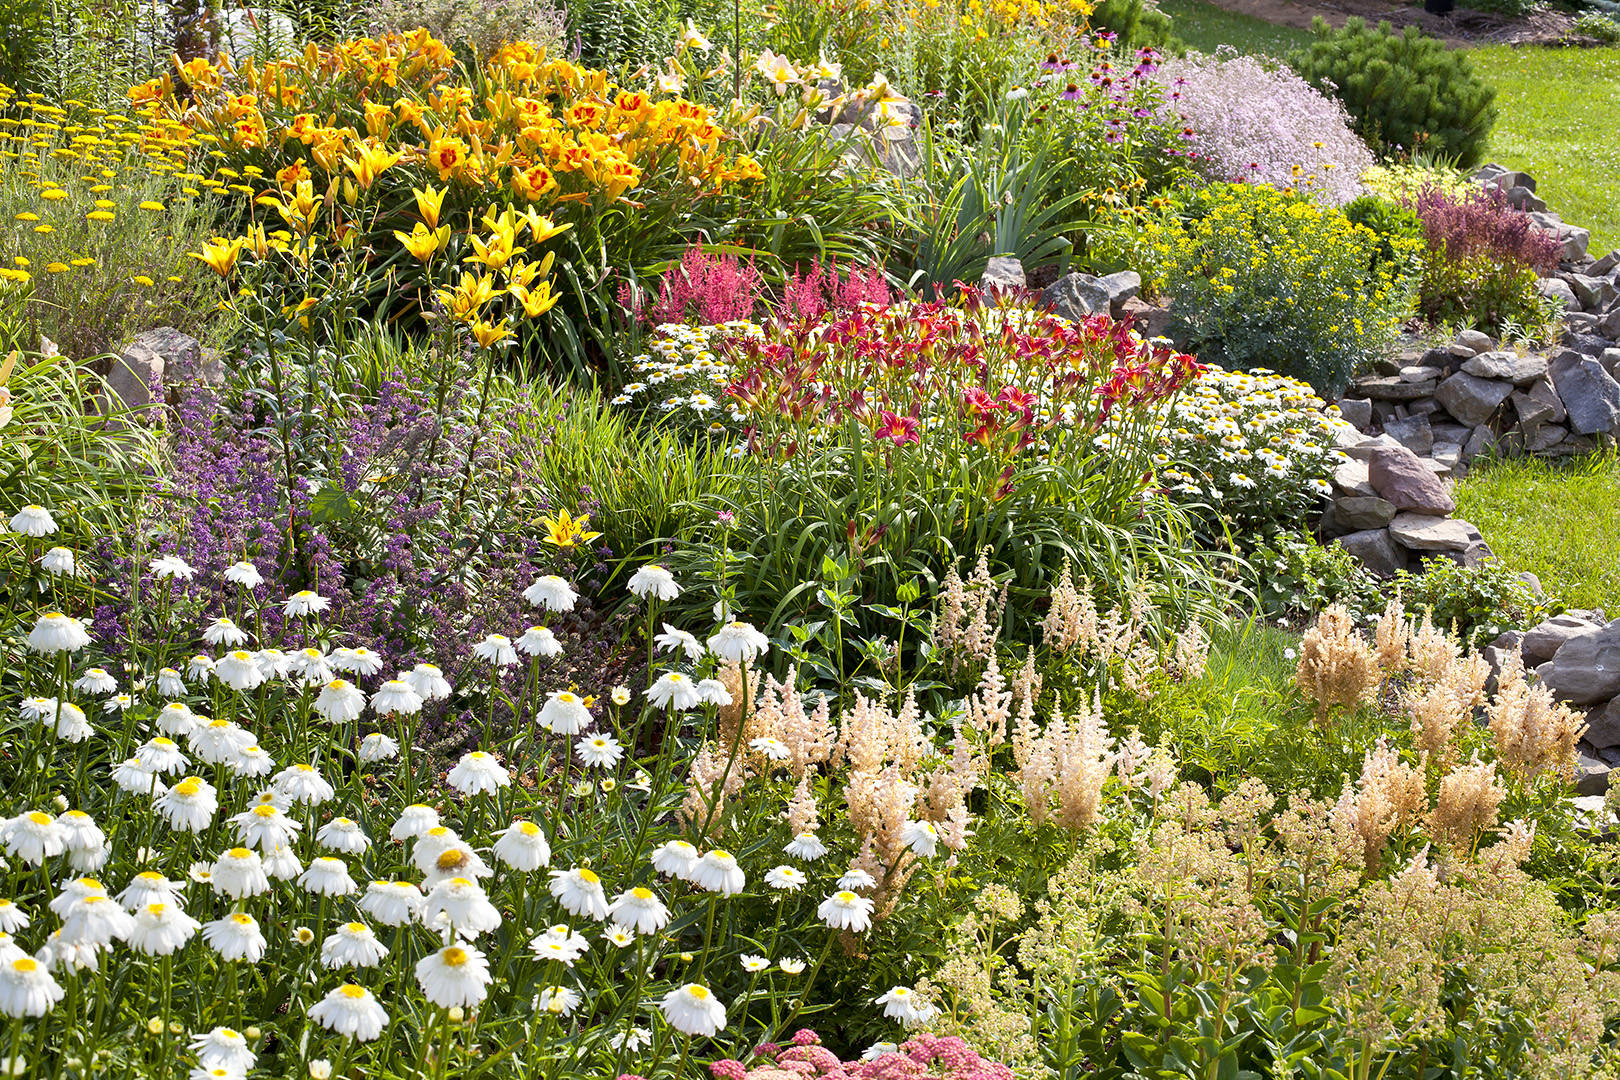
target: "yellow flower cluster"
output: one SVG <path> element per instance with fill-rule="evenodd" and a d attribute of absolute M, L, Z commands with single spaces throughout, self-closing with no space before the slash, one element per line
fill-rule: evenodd
<path fill-rule="evenodd" d="M 142 116 L 193 133 L 222 159 L 217 175 L 260 182 L 240 188 L 278 216 L 285 227 L 266 234 L 262 224 L 235 240 L 221 238 L 196 256 L 227 277 L 244 249 L 263 259 L 272 251 L 284 254 L 305 271 L 325 257 L 360 250 L 382 253 L 367 261 L 367 273 L 395 275 L 373 285 L 372 294 L 393 292 L 407 274 L 393 254 L 407 255 L 419 265 L 418 303 L 435 295 L 484 347 L 494 347 L 513 336 L 507 316 L 537 318 L 557 302 L 548 274 L 554 257 L 539 258 L 538 246 L 572 228 L 594 229 L 614 207 L 677 211 L 732 184 L 762 178 L 757 163 L 732 151 L 732 140 L 702 105 L 618 88 L 603 72 L 583 69 L 526 42 L 507 43 L 474 72 L 461 69 L 448 48 L 423 29 L 410 33 L 307 46 L 301 56 L 267 63 L 193 60 L 129 92 Z M 489 303 L 507 296 L 506 316 L 491 316 Z"/>
<path fill-rule="evenodd" d="M 190 171 L 195 147 L 187 132 L 165 123 L 149 123 L 72 100 L 54 105 L 38 94 L 20 95 L 0 84 L 0 160 L 9 220 L 0 223 L 0 285 L 27 286 L 36 273 L 65 274 L 95 266 L 115 224 L 133 214 L 162 214 L 226 184 Z M 149 266 L 148 272 L 133 276 L 131 284 L 150 288 L 158 279 L 181 280 L 175 266 Z M 139 188 L 146 194 L 163 193 L 163 199 L 130 199 L 129 191 Z"/>
<path fill-rule="evenodd" d="M 702 106 L 678 99 L 659 100 L 617 88 L 604 73 L 545 58 L 542 48 L 511 42 L 496 53 L 468 84 L 458 80 L 454 58 L 444 44 L 420 29 L 405 35 L 307 46 L 301 58 L 268 63 L 192 60 L 168 75 L 131 89 L 131 98 L 146 117 L 192 128 L 236 161 L 270 169 L 283 190 L 310 178 L 323 189 L 337 181 L 348 193 L 368 190 L 386 173 L 403 171 L 414 184 L 430 178 L 481 199 L 505 195 L 524 203 L 588 203 L 598 208 L 654 181 L 698 192 L 717 192 L 727 182 L 760 178 L 755 162 L 726 153 L 727 137 Z"/>

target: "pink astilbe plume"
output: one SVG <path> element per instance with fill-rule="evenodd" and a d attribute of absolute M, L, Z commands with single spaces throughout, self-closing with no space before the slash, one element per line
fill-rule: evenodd
<path fill-rule="evenodd" d="M 807 273 L 796 267 L 784 286 L 782 298 L 776 308 L 780 315 L 804 321 L 815 321 L 829 312 L 849 313 L 864 303 L 887 305 L 895 299 L 880 266 L 857 267 L 841 278 L 836 264 L 823 265 L 818 258 Z"/>
<path fill-rule="evenodd" d="M 842 1061 L 821 1046 L 815 1032 L 801 1031 L 793 1037 L 791 1046 L 785 1050 L 772 1045 L 758 1047 L 754 1063 L 747 1072 L 748 1080 L 784 1080 L 795 1075 L 822 1080 L 1013 1080 L 1013 1069 L 1002 1063 L 985 1059 L 960 1038 L 917 1034 L 894 1050 L 878 1054 L 870 1060 Z"/>
<path fill-rule="evenodd" d="M 752 261 L 745 263 L 730 254 L 708 254 L 695 245 L 687 249 L 678 264 L 667 270 L 661 278 L 656 299 L 639 295 L 627 285 L 620 288 L 619 301 L 633 317 L 650 326 L 672 323 L 714 325 L 752 317 L 763 295 L 765 281 Z"/>

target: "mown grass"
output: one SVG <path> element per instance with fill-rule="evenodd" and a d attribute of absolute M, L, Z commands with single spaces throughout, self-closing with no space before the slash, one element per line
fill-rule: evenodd
<path fill-rule="evenodd" d="M 1228 11 L 1206 0 L 1160 0 L 1159 9 L 1172 17 L 1172 32 L 1191 49 L 1212 54 L 1220 45 L 1228 45 L 1243 55 L 1267 55 L 1280 58 L 1291 49 L 1308 43 L 1313 36 L 1305 29 L 1275 24 L 1245 14 Z"/>
<path fill-rule="evenodd" d="M 1620 48 L 1530 48 L 1504 45 L 1470 50 L 1477 70 L 1497 88 L 1499 117 L 1489 142 L 1488 159 L 1531 173 L 1538 181 L 1537 193 L 1565 220 L 1592 231 L 1591 250 L 1595 257 L 1620 246 L 1620 142 L 1614 138 L 1616 121 L 1620 118 Z"/>
<path fill-rule="evenodd" d="M 1534 572 L 1549 593 L 1573 608 L 1599 607 L 1620 616 L 1620 455 L 1611 454 L 1559 462 L 1525 459 L 1490 463 L 1477 468 L 1456 486 L 1457 514 L 1477 526 L 1496 554 L 1510 566 Z"/>

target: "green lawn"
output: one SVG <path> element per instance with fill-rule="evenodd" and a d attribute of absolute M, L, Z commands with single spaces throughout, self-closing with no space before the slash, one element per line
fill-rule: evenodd
<path fill-rule="evenodd" d="M 1158 8 L 1173 18 L 1172 32 L 1186 43 L 1189 48 L 1212 54 L 1218 46 L 1225 44 L 1246 55 L 1264 54 L 1280 58 L 1288 51 L 1312 41 L 1312 35 L 1304 29 L 1274 24 L 1248 15 L 1227 11 L 1206 0 L 1160 0 Z"/>
<path fill-rule="evenodd" d="M 1521 459 L 1484 465 L 1456 485 L 1457 515 L 1476 525 L 1496 554 L 1511 567 L 1534 571 L 1549 594 L 1575 608 L 1603 607 L 1612 615 L 1620 616 L 1620 455 L 1611 454 L 1567 462 Z"/>
<path fill-rule="evenodd" d="M 1497 88 L 1499 113 L 1486 158 L 1533 174 L 1538 180 L 1538 194 L 1566 220 L 1591 230 L 1594 258 L 1620 246 L 1620 138 L 1620 47 L 1590 49 L 1506 46 L 1469 49 L 1479 72 Z M 1191 48 L 1210 53 L 1224 43 L 1241 53 L 1279 56 L 1311 39 L 1309 32 L 1225 10 L 1205 0 L 1161 0 L 1159 7 L 1173 18 L 1173 32 Z"/>
<path fill-rule="evenodd" d="M 1538 194 L 1566 220 L 1591 230 L 1594 257 L 1620 246 L 1620 143 L 1615 136 L 1620 127 L 1620 48 L 1570 49 L 1496 46 L 1471 50 L 1477 69 L 1497 87 L 1499 116 L 1488 151 L 1489 159 L 1530 172 L 1538 180 Z"/>

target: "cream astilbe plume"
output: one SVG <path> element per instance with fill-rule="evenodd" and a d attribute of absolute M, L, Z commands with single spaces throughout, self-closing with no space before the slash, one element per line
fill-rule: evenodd
<path fill-rule="evenodd" d="M 1047 736 L 1052 742 L 1053 775 L 1050 784 L 1057 803 L 1057 823 L 1074 832 L 1086 829 L 1097 823 L 1103 786 L 1113 769 L 1113 741 L 1108 732 L 1099 701 L 1095 697 L 1090 708 L 1081 708 L 1071 721 L 1054 732 L 1049 724 Z"/>
<path fill-rule="evenodd" d="M 1488 727 L 1494 740 L 1497 760 L 1520 780 L 1531 781 L 1545 771 L 1566 778 L 1572 775 L 1575 763 L 1575 745 L 1587 727 L 1580 713 L 1555 700 L 1547 687 L 1539 682 L 1532 686 L 1526 679 L 1521 657 L 1514 649 L 1510 653 L 1499 675 L 1497 693 L 1487 708 Z"/>
<path fill-rule="evenodd" d="M 933 642 L 937 650 L 950 657 L 952 676 L 964 665 L 983 664 L 993 659 L 1008 596 L 1006 588 L 997 593 L 988 563 L 989 547 L 981 551 L 974 573 L 964 583 L 953 564 L 942 583 L 939 607 L 934 619 Z"/>
<path fill-rule="evenodd" d="M 1377 660 L 1372 650 L 1356 631 L 1349 613 L 1342 605 L 1334 604 L 1325 609 L 1303 636 L 1296 673 L 1296 683 L 1302 692 L 1317 705 L 1318 723 L 1324 723 L 1333 707 L 1352 708 L 1372 698 L 1381 680 Z"/>
<path fill-rule="evenodd" d="M 1170 674 L 1179 681 L 1194 681 L 1202 678 L 1207 669 L 1210 641 L 1201 624 L 1192 620 L 1177 635 L 1170 658 Z"/>
<path fill-rule="evenodd" d="M 1386 679 L 1406 669 L 1409 661 L 1409 647 L 1412 631 L 1400 599 L 1391 599 L 1383 612 L 1374 622 L 1374 646 L 1377 662 Z"/>
<path fill-rule="evenodd" d="M 1403 831 L 1428 808 L 1427 790 L 1423 770 L 1406 764 L 1382 736 L 1373 750 L 1367 754 L 1359 780 L 1354 784 L 1347 781 L 1333 812 L 1334 819 L 1342 827 L 1358 836 L 1362 845 L 1362 863 L 1369 871 L 1373 869 L 1389 838 L 1398 831 Z"/>
<path fill-rule="evenodd" d="M 1477 753 L 1469 763 L 1455 769 L 1441 779 L 1434 809 L 1430 817 L 1430 829 L 1437 839 L 1443 840 L 1460 852 L 1471 849 L 1479 834 L 1495 824 L 1498 807 L 1507 794 L 1505 787 L 1499 782 L 1494 762 L 1480 761 Z"/>
<path fill-rule="evenodd" d="M 1061 654 L 1079 648 L 1081 656 L 1095 648 L 1098 638 L 1098 614 L 1091 593 L 1091 582 L 1082 579 L 1077 585 L 1070 563 L 1066 560 L 1051 591 L 1049 611 L 1041 626 L 1043 644 Z"/>
<path fill-rule="evenodd" d="M 820 826 L 819 813 L 819 803 L 814 792 L 811 776 L 807 775 L 800 779 L 788 801 L 784 816 L 788 823 L 790 832 L 795 836 L 808 832 L 817 832 Z"/>
<path fill-rule="evenodd" d="M 753 730 L 752 718 L 759 705 L 761 673 L 757 667 L 751 666 L 748 672 L 748 686 L 746 696 L 743 691 L 742 667 L 734 661 L 725 661 L 720 666 L 716 676 L 725 687 L 732 700 L 731 704 L 717 707 L 717 733 L 722 744 L 729 747 L 739 739 L 760 738 L 762 733 Z M 744 707 L 748 710 L 748 717 L 744 717 Z"/>
<path fill-rule="evenodd" d="M 1453 748 L 1453 738 L 1457 729 L 1472 716 L 1475 708 L 1485 703 L 1485 686 L 1490 674 L 1490 664 L 1476 653 L 1465 657 L 1453 655 L 1443 671 L 1438 672 L 1431 683 L 1413 682 L 1402 695 L 1402 703 L 1409 716 L 1416 748 L 1438 762 L 1448 761 Z"/>
<path fill-rule="evenodd" d="M 1409 668 L 1417 680 L 1424 686 L 1437 685 L 1460 656 L 1462 651 L 1452 636 L 1442 629 L 1434 627 L 1427 612 L 1417 628 L 1411 633 L 1408 646 L 1409 656 Z"/>
<path fill-rule="evenodd" d="M 727 800 L 735 797 L 743 788 L 747 778 L 747 771 L 741 761 L 732 761 L 729 747 L 723 748 L 708 742 L 694 756 L 688 774 L 687 793 L 678 812 L 679 818 L 684 827 L 706 827 L 710 834 L 717 835 L 721 830 Z"/>

